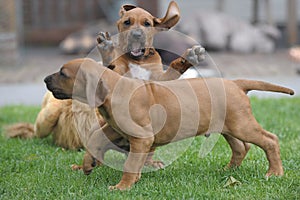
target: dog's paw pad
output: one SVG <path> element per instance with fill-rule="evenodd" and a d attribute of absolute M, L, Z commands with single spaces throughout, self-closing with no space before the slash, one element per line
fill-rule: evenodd
<path fill-rule="evenodd" d="M 205 59 L 205 48 L 204 48 L 200 45 L 196 45 L 191 48 L 187 49 L 186 53 L 185 54 L 185 59 L 190 63 L 195 66 L 199 65 L 199 63 Z"/>
<path fill-rule="evenodd" d="M 109 32 L 99 32 L 98 37 L 97 35 L 98 48 L 103 51 L 111 51 L 113 48 L 113 43 L 111 39 L 111 36 Z"/>
<path fill-rule="evenodd" d="M 111 40 L 111 36 L 109 32 L 99 32 L 97 37 L 97 41 L 99 44 L 105 41 L 110 40 Z"/>

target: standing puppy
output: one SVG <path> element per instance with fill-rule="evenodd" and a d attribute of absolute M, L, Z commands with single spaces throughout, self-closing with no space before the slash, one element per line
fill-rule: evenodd
<path fill-rule="evenodd" d="M 104 137 L 113 138 L 115 132 L 130 142 L 130 151 L 124 166 L 123 176 L 120 182 L 111 188 L 122 190 L 129 188 L 140 178 L 142 169 L 152 148 L 191 137 L 217 131 L 223 134 L 241 141 L 255 144 L 265 151 L 269 164 L 269 168 L 266 177 L 273 175 L 280 176 L 284 174 L 280 155 L 279 144 L 277 136 L 263 129 L 255 119 L 252 113 L 249 99 L 246 94 L 249 90 L 258 90 L 280 92 L 294 95 L 294 90 L 260 81 L 242 80 L 228 80 L 219 78 L 178 80 L 157 82 L 132 79 L 121 76 L 90 59 L 80 60 L 77 64 L 68 64 L 63 66 L 60 71 L 45 78 L 46 85 L 56 98 L 63 99 L 75 99 L 96 107 L 108 123 L 99 130 L 92 133 L 87 145 L 93 149 L 94 155 L 99 154 L 104 147 Z M 236 158 L 241 162 L 244 157 Z"/>
<path fill-rule="evenodd" d="M 172 62 L 166 71 L 163 70 L 163 65 L 160 56 L 153 46 L 153 38 L 156 33 L 160 31 L 165 31 L 176 25 L 180 18 L 179 8 L 173 0 L 169 5 L 166 13 L 163 18 L 158 18 L 152 15 L 144 9 L 131 5 L 125 5 L 121 7 L 119 14 L 120 14 L 120 18 L 117 23 L 119 32 L 116 45 L 111 39 L 110 34 L 101 32 L 97 39 L 98 43 L 99 43 L 97 47 L 102 57 L 103 65 L 122 75 L 134 78 L 146 80 L 161 80 L 159 81 L 173 80 L 179 78 L 190 66 L 197 65 L 205 58 L 205 49 L 198 45 L 194 46 L 186 51 L 183 55 Z M 85 174 L 89 174 L 95 165 L 95 160 L 88 150 L 84 157 L 83 166 L 83 170 Z M 152 156 L 155 149 L 154 147 L 148 158 L 147 163 L 155 167 L 163 167 L 161 162 L 152 160 Z M 82 168 L 81 166 L 74 165 L 73 169 Z M 125 145 L 124 140 L 121 140 L 122 144 Z M 119 140 L 117 136 L 114 140 Z M 130 149 L 128 145 L 126 149 Z"/>
<path fill-rule="evenodd" d="M 99 43 L 98 47 L 102 55 L 105 66 L 110 66 L 121 75 L 132 76 L 136 78 L 167 80 L 177 79 L 191 64 L 186 60 L 190 60 L 194 64 L 204 58 L 204 49 L 200 47 L 195 47 L 186 51 L 183 58 L 175 60 L 165 74 L 162 68 L 161 59 L 158 54 L 152 46 L 153 35 L 158 31 L 163 30 L 167 30 L 176 24 L 180 17 L 179 9 L 175 2 L 171 2 L 165 16 L 161 19 L 155 17 L 144 10 L 131 5 L 125 5 L 120 8 L 120 19 L 118 22 L 120 33 L 124 33 L 120 39 L 119 45 L 115 47 L 107 34 L 101 33 L 98 38 Z M 8 137 L 35 138 L 43 138 L 51 135 L 53 139 L 53 143 L 58 146 L 68 149 L 78 149 L 83 147 L 79 132 L 80 134 L 91 129 L 91 125 L 96 122 L 103 123 L 102 118 L 96 110 L 78 101 L 56 99 L 51 92 L 47 92 L 43 98 L 42 105 L 34 124 L 22 123 L 12 125 L 5 131 Z M 144 30 L 139 39 L 139 30 L 125 37 L 126 30 L 135 30 L 135 27 Z M 130 53 L 126 53 L 126 48 L 131 49 Z M 126 25 L 128 20 L 130 21 L 130 25 Z M 136 23 L 139 18 L 141 23 Z M 151 31 L 145 31 L 147 27 Z M 137 40 L 138 45 L 133 41 Z M 152 25 L 148 27 L 148 22 Z M 131 41 L 134 44 L 130 45 Z M 87 159 L 92 159 L 87 156 Z"/>

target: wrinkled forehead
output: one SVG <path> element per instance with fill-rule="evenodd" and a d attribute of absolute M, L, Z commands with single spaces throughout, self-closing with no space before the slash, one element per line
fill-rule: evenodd
<path fill-rule="evenodd" d="M 66 72 L 70 75 L 71 75 L 75 76 L 79 70 L 80 67 L 82 63 L 80 62 L 70 62 L 65 64 L 61 67 L 60 71 Z"/>
<path fill-rule="evenodd" d="M 133 16 L 137 18 L 144 18 L 153 19 L 154 17 L 147 11 L 141 8 L 136 8 L 132 9 L 128 11 L 125 12 L 123 16 L 124 17 L 131 17 Z"/>
<path fill-rule="evenodd" d="M 63 65 L 62 68 L 74 71 L 78 70 L 78 69 L 82 64 L 84 62 L 82 62 L 78 60 L 74 61 L 71 61 Z"/>

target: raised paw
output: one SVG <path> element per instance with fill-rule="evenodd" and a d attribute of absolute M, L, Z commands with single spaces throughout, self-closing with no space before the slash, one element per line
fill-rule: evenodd
<path fill-rule="evenodd" d="M 100 52 L 110 52 L 112 51 L 114 47 L 113 48 L 113 43 L 111 39 L 111 36 L 109 32 L 99 32 L 97 38 L 98 46 L 98 50 L 99 48 Z"/>
<path fill-rule="evenodd" d="M 204 48 L 200 45 L 196 45 L 191 48 L 187 49 L 183 57 L 191 64 L 194 66 L 200 65 L 198 64 L 205 59 L 205 48 Z"/>

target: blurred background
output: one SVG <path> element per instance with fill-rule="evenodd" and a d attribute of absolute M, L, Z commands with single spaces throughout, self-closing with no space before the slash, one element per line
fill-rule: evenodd
<path fill-rule="evenodd" d="M 165 33 L 158 36 L 155 41 L 155 45 L 159 45 L 160 49 L 170 49 L 180 55 L 185 49 L 198 42 L 207 49 L 209 56 L 206 63 L 201 66 L 202 76 L 208 76 L 221 75 L 226 78 L 257 78 L 292 87 L 297 91 L 299 87 L 300 61 L 300 50 L 298 46 L 300 39 L 299 23 L 300 19 L 300 2 L 296 0 L 246 0 L 242 1 L 234 0 L 186 0 L 177 2 L 181 11 L 181 19 L 179 24 L 173 29 L 189 37 L 179 37 L 173 33 Z M 134 4 L 144 8 L 157 17 L 163 17 L 169 4 L 170 0 L 133 0 L 129 1 L 113 0 L 16 0 L 7 1 L 0 0 L 0 105 L 15 104 L 40 104 L 43 95 L 46 90 L 43 83 L 43 77 L 59 69 L 61 65 L 71 59 L 85 56 L 96 46 L 96 36 L 99 31 L 107 31 L 117 34 L 116 23 L 121 4 Z M 165 54 L 161 53 L 166 64 L 173 59 L 174 55 Z"/>

